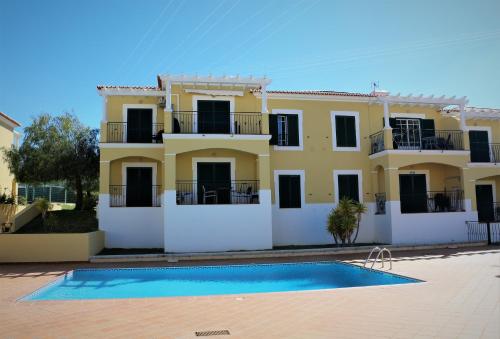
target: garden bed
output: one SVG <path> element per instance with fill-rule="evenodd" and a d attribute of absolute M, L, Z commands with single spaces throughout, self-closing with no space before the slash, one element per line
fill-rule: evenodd
<path fill-rule="evenodd" d="M 18 234 L 32 234 L 55 233 L 84 233 L 98 231 L 98 223 L 96 218 L 95 211 L 60 210 L 58 211 L 51 211 L 47 213 L 47 217 L 44 223 L 42 223 L 42 218 L 39 216 L 35 218 L 20 229 L 14 233 Z"/>

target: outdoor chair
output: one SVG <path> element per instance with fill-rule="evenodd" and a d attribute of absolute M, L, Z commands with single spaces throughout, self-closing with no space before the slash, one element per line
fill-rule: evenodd
<path fill-rule="evenodd" d="M 173 133 L 177 134 L 181 133 L 181 129 L 179 121 L 177 118 L 174 118 L 173 121 Z"/>
<path fill-rule="evenodd" d="M 446 150 L 453 149 L 453 145 L 451 143 L 451 134 L 448 134 L 448 136 L 446 140 L 443 138 L 438 138 L 437 142 L 438 148 L 442 150 Z"/>
<path fill-rule="evenodd" d="M 158 131 L 154 137 L 155 144 L 156 143 L 162 143 L 163 139 L 162 135 L 164 132 L 164 130 L 162 129 Z"/>
<path fill-rule="evenodd" d="M 205 185 L 202 185 L 203 203 L 204 204 L 206 204 L 207 199 L 214 198 L 214 201 L 216 205 L 217 203 L 217 191 L 215 190 L 206 190 Z"/>

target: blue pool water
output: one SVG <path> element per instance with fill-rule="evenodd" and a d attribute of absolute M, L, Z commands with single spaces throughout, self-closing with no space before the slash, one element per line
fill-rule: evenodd
<path fill-rule="evenodd" d="M 371 270 L 348 264 L 337 262 L 314 262 L 307 263 L 263 264 L 211 266 L 147 268 L 103 269 L 78 269 L 68 273 L 54 282 L 27 296 L 21 300 L 64 300 L 87 299 L 140 298 L 150 297 L 196 296 L 310 290 L 329 289 L 349 287 L 414 283 L 420 281 L 388 273 Z"/>

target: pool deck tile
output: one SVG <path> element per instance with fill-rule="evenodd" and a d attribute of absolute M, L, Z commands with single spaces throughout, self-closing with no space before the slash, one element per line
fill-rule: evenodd
<path fill-rule="evenodd" d="M 231 336 L 218 336 L 209 338 L 431 338 L 500 338 L 500 247 L 483 247 L 403 252 L 395 254 L 392 272 L 424 280 L 426 283 L 314 291 L 218 296 L 102 300 L 18 302 L 17 299 L 52 281 L 68 270 L 87 267 L 127 267 L 222 264 L 229 261 L 165 263 L 167 262 L 105 264 L 71 263 L 39 264 L 0 264 L 0 338 L 91 338 L 195 338 L 194 331 L 229 329 Z M 229 263 L 331 260 L 344 260 L 359 264 L 363 258 L 358 255 L 339 255 L 326 258 L 292 258 L 253 260 L 234 260 Z"/>

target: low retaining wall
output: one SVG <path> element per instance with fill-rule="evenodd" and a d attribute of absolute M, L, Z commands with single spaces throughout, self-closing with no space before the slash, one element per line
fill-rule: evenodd
<path fill-rule="evenodd" d="M 104 232 L 100 231 L 86 233 L 79 233 L 37 234 L 0 234 L 0 262 L 4 263 L 25 262 L 52 262 L 75 261 L 88 261 L 89 258 L 100 252 L 104 247 Z"/>

